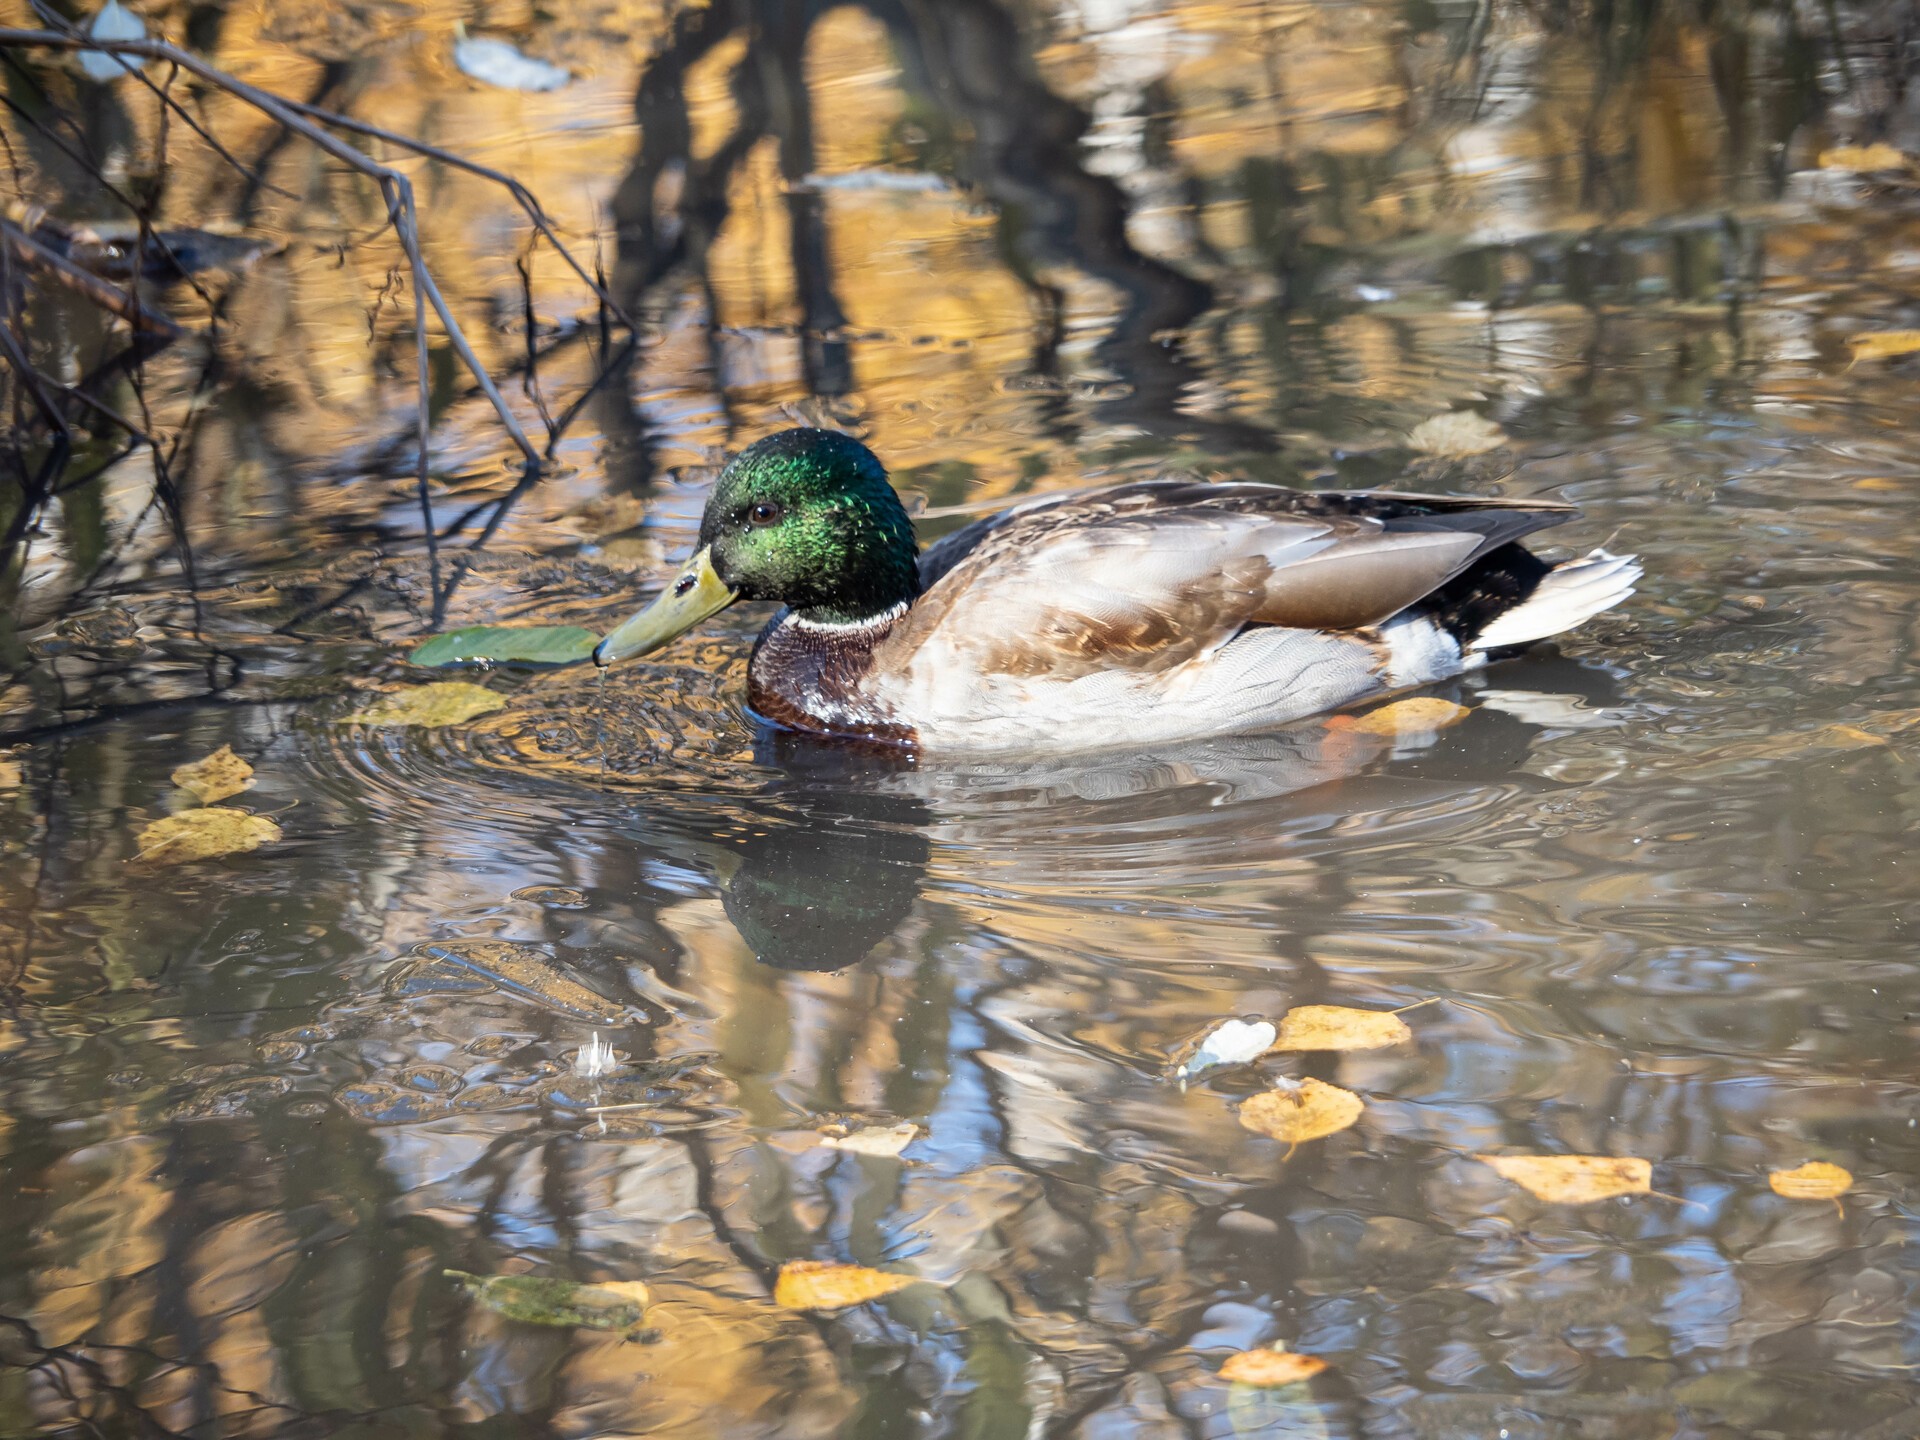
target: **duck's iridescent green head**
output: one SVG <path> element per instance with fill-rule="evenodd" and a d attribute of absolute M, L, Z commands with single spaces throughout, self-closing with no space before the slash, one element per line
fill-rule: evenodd
<path fill-rule="evenodd" d="M 794 429 L 771 436 L 748 448 L 723 470 L 707 503 L 695 554 L 658 600 L 607 636 L 594 653 L 599 664 L 655 650 L 703 619 L 739 599 L 782 602 L 807 621 L 826 624 L 855 624 L 911 601 L 918 595 L 917 552 L 911 523 L 873 452 L 846 434 L 815 429 Z"/>

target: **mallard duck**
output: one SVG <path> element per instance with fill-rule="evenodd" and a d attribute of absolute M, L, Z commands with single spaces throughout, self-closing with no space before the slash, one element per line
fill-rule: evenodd
<path fill-rule="evenodd" d="M 708 500 L 693 556 L 654 602 L 606 636 L 594 653 L 600 666 L 655 650 L 737 600 L 781 602 L 750 656 L 748 706 L 775 727 L 942 750 L 1098 747 L 1256 730 L 1470 670 L 1505 652 L 1574 627 L 1628 597 L 1642 570 L 1637 558 L 1600 551 L 1552 566 L 1515 542 L 1578 514 L 1567 503 L 1372 492 L 1306 492 L 1259 484 L 1155 480 L 1040 498 L 979 521 L 919 551 L 911 522 L 876 455 L 849 435 L 795 428 L 754 443 L 723 469 Z"/>

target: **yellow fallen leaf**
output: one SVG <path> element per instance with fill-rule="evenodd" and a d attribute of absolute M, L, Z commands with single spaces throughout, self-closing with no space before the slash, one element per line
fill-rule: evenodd
<path fill-rule="evenodd" d="M 1387 704 L 1363 716 L 1335 715 L 1326 721 L 1328 728 L 1348 732 L 1392 737 L 1410 733 L 1432 732 L 1457 724 L 1471 713 L 1470 708 L 1434 697 L 1416 697 Z"/>
<path fill-rule="evenodd" d="M 1421 453 L 1448 458 L 1466 458 L 1488 453 L 1508 443 L 1508 436 L 1498 424 L 1471 410 L 1441 413 L 1420 423 L 1408 434 L 1411 448 Z"/>
<path fill-rule="evenodd" d="M 1775 1171 L 1769 1173 L 1769 1185 L 1775 1193 L 1786 1198 L 1816 1200 L 1836 1199 L 1850 1187 L 1854 1177 L 1844 1168 L 1828 1162 L 1810 1161 L 1792 1169 Z"/>
<path fill-rule="evenodd" d="M 1413 1034 L 1404 1021 L 1392 1012 L 1323 1005 L 1293 1007 L 1282 1018 L 1274 1048 L 1280 1050 L 1360 1050 L 1380 1048 L 1410 1040 Z"/>
<path fill-rule="evenodd" d="M 1219 1371 L 1220 1377 L 1232 1383 L 1267 1388 L 1286 1386 L 1306 1380 L 1328 1369 L 1327 1362 L 1314 1357 L 1273 1349 L 1263 1349 L 1237 1353 L 1229 1357 Z"/>
<path fill-rule="evenodd" d="M 1646 1160 L 1631 1157 L 1569 1156 L 1494 1156 L 1482 1154 L 1474 1157 L 1546 1203 L 1582 1204 L 1621 1196 L 1649 1193 L 1651 1183 L 1651 1164 Z"/>
<path fill-rule="evenodd" d="M 1354 1125 L 1365 1108 L 1359 1096 L 1342 1088 L 1308 1077 L 1250 1097 L 1239 1110 L 1239 1121 L 1245 1128 L 1291 1144 L 1322 1138 Z"/>
<path fill-rule="evenodd" d="M 508 699 L 499 693 L 467 682 L 436 682 L 384 694 L 367 708 L 348 717 L 346 722 L 377 726 L 445 726 L 463 723 L 484 714 L 505 708 Z"/>
<path fill-rule="evenodd" d="M 1920 330 L 1895 330 L 1859 334 L 1851 337 L 1848 342 L 1854 354 L 1849 368 L 1865 359 L 1892 358 L 1920 351 Z"/>
<path fill-rule="evenodd" d="M 1842 146 L 1820 151 L 1818 158 L 1819 168 L 1854 172 L 1869 172 L 1902 169 L 1908 164 L 1908 157 L 1898 149 L 1883 142 L 1860 146 Z"/>
<path fill-rule="evenodd" d="M 230 745 L 223 745 L 220 749 L 202 760 L 178 767 L 171 774 L 172 783 L 190 792 L 203 804 L 211 804 L 254 787 L 253 769 L 247 761 L 235 754 Z"/>
<path fill-rule="evenodd" d="M 891 1126 L 864 1126 L 845 1134 L 822 1134 L 818 1142 L 822 1147 L 843 1150 L 867 1156 L 884 1157 L 898 1156 L 918 1135 L 918 1127 L 909 1121 Z"/>
<path fill-rule="evenodd" d="M 217 806 L 190 810 L 151 822 L 140 832 L 138 860 L 158 865 L 178 864 L 249 851 L 281 838 L 281 828 L 271 819 L 235 809 Z"/>
<path fill-rule="evenodd" d="M 860 1266 L 816 1261 L 792 1261 L 782 1266 L 774 1290 L 775 1303 L 787 1309 L 828 1310 L 846 1308 L 888 1295 L 918 1282 L 918 1277 L 884 1272 Z"/>
<path fill-rule="evenodd" d="M 0 789 L 19 787 L 23 782 L 23 770 L 18 762 L 0 756 Z"/>

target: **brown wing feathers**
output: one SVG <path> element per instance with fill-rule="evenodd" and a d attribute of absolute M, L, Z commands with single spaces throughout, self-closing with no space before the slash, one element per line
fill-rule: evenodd
<path fill-rule="evenodd" d="M 931 547 L 921 561 L 923 592 L 897 638 L 909 648 L 948 626 L 967 630 L 987 672 L 1067 676 L 1105 668 L 1159 669 L 1182 663 L 1251 623 L 1338 631 L 1376 624 L 1452 583 L 1479 560 L 1577 513 L 1568 505 L 1368 492 L 1301 492 L 1260 485 L 1141 482 L 1089 495 L 1049 498 L 975 524 Z"/>

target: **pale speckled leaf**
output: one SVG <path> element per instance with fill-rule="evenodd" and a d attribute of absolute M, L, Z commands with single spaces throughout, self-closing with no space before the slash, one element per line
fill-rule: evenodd
<path fill-rule="evenodd" d="M 1409 434 L 1409 447 L 1421 453 L 1446 458 L 1468 458 L 1491 452 L 1508 443 L 1509 437 L 1497 423 L 1473 411 L 1455 411 L 1436 415 L 1420 423 Z"/>
<path fill-rule="evenodd" d="M 1249 1130 L 1292 1144 L 1323 1138 L 1352 1126 L 1360 1117 L 1366 1107 L 1357 1094 L 1309 1076 L 1298 1081 L 1282 1081 L 1275 1089 L 1252 1096 L 1239 1108 L 1239 1122 Z"/>
<path fill-rule="evenodd" d="M 1579 1204 L 1650 1192 L 1652 1167 L 1648 1161 L 1631 1157 L 1569 1156 L 1495 1156 L 1482 1154 L 1474 1157 L 1541 1200 L 1551 1203 Z"/>
<path fill-rule="evenodd" d="M 842 1150 L 874 1157 L 897 1157 L 919 1134 L 919 1127 L 909 1121 L 890 1126 L 864 1126 L 842 1135 L 822 1134 L 818 1142 L 822 1147 Z"/>
<path fill-rule="evenodd" d="M 481 715 L 504 709 L 507 704 L 507 697 L 483 687 L 464 682 L 436 682 L 384 694 L 366 708 L 346 718 L 345 722 L 376 726 L 411 726 L 434 727 L 462 724 Z"/>
<path fill-rule="evenodd" d="M 281 829 L 272 819 L 225 807 L 205 807 L 154 820 L 139 833 L 137 860 L 156 865 L 180 864 L 250 851 L 281 838 Z"/>
<path fill-rule="evenodd" d="M 1380 1048 L 1410 1040 L 1413 1034 L 1405 1022 L 1392 1012 L 1323 1005 L 1311 1005 L 1292 1008 L 1282 1018 L 1274 1049 L 1290 1051 L 1321 1050 L 1363 1050 Z"/>
<path fill-rule="evenodd" d="M 195 796 L 203 804 L 209 805 L 254 787 L 253 767 L 233 751 L 230 745 L 223 745 L 219 750 L 201 760 L 177 767 L 171 774 L 173 784 Z"/>

